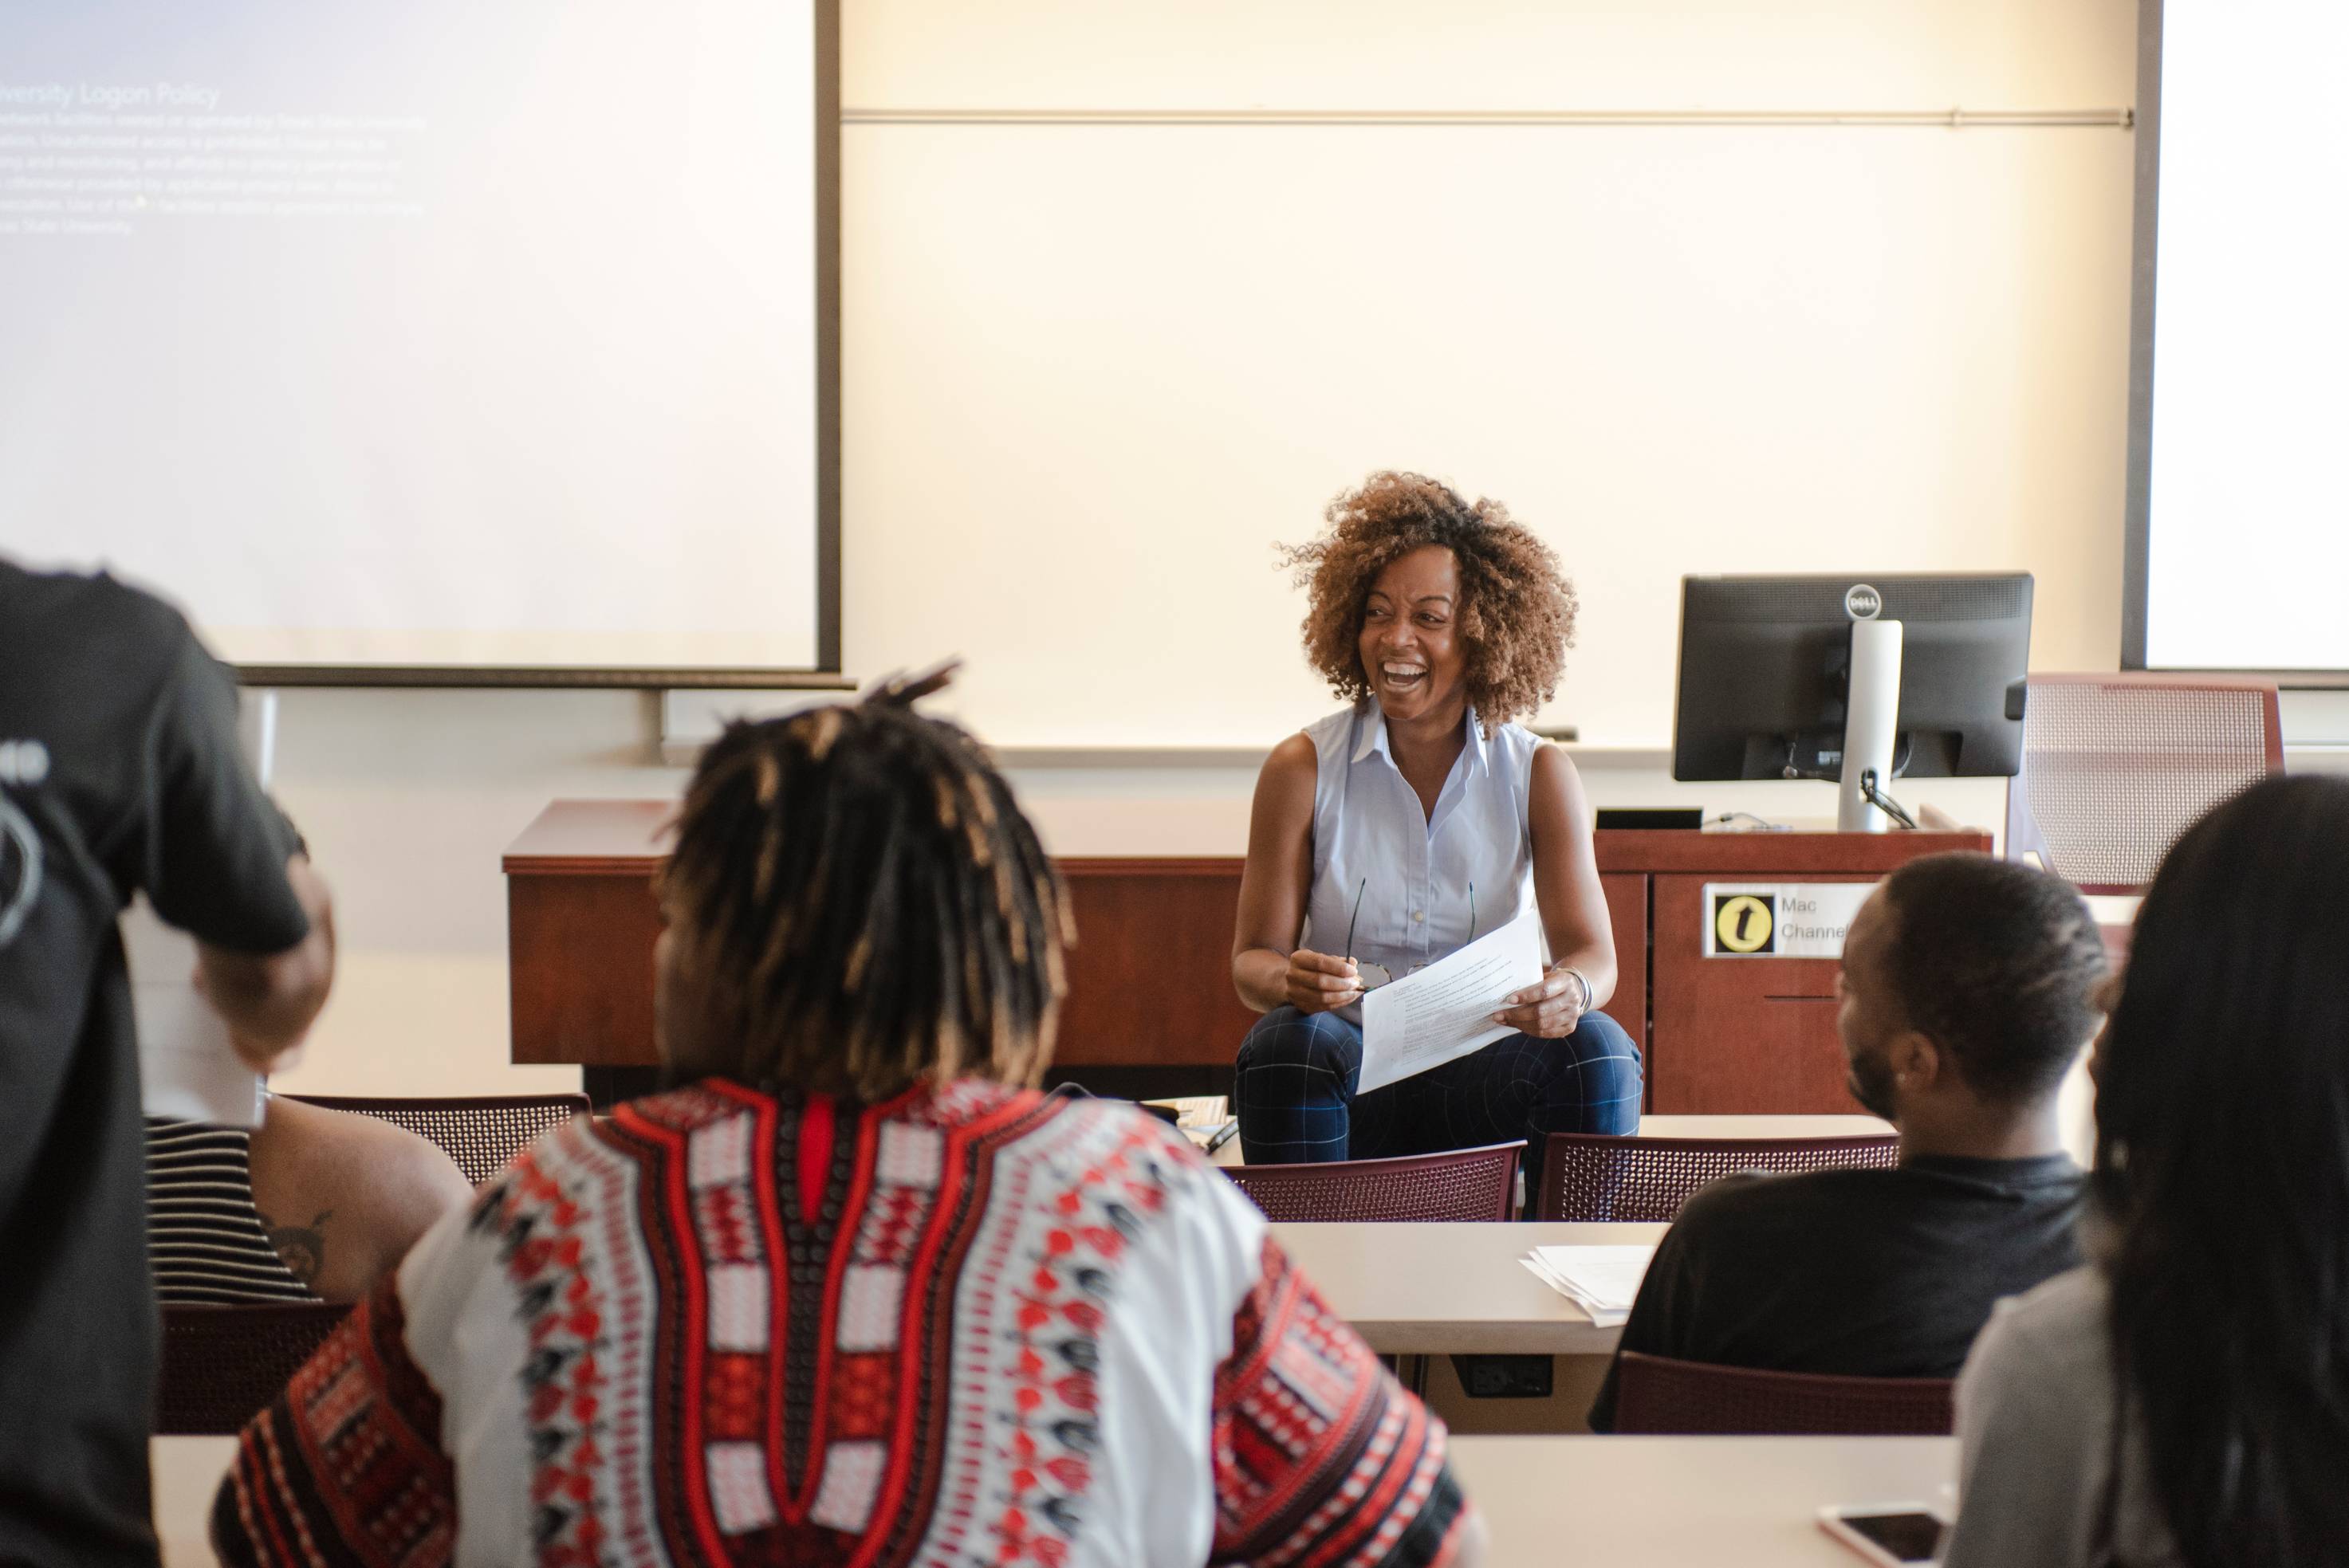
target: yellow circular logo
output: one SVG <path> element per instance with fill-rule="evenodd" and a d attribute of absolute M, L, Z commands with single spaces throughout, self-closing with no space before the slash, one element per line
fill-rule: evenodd
<path fill-rule="evenodd" d="M 1771 943 L 1775 914 L 1767 902 L 1754 895 L 1736 895 L 1721 900 L 1716 910 L 1714 927 L 1718 946 L 1727 951 L 1741 954 L 1755 953 Z"/>

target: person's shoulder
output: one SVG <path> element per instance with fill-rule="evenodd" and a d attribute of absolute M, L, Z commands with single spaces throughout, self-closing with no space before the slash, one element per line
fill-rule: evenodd
<path fill-rule="evenodd" d="M 1537 734 L 1520 718 L 1510 718 L 1493 726 L 1490 732 L 1490 740 L 1505 746 L 1514 752 L 1529 754 L 1546 751 L 1553 752 L 1561 758 L 1565 756 L 1564 748 Z"/>
<path fill-rule="evenodd" d="M 1079 1165 L 1091 1176 L 1105 1165 L 1128 1172 L 1161 1166 L 1213 1172 L 1190 1142 L 1174 1126 L 1128 1099 L 1093 1096 L 1072 1087 L 1050 1092 L 964 1076 L 873 1109 L 887 1127 L 963 1135 L 995 1144 L 997 1155 Z"/>
<path fill-rule="evenodd" d="M 119 581 L 107 573 L 35 572 L 0 561 L 0 641 L 21 640 L 39 647 L 45 655 L 33 667 L 63 671 L 84 660 L 106 667 L 113 689 L 131 689 L 150 684 L 154 673 L 168 670 L 194 643 L 194 634 L 182 614 L 158 595 Z"/>
<path fill-rule="evenodd" d="M 64 621 L 114 640 L 138 638 L 166 651 L 175 651 L 192 636 L 189 624 L 179 610 L 155 593 L 122 582 L 106 572 L 36 572 L 0 561 L 0 602 L 10 604 L 12 621 L 19 615 Z"/>
<path fill-rule="evenodd" d="M 1985 1345 L 1995 1340 L 2013 1352 L 2047 1361 L 2102 1363 L 2108 1332 L 2109 1286 L 2102 1268 L 2088 1264 L 2056 1274 L 2023 1294 L 1998 1301 L 1984 1332 Z"/>
<path fill-rule="evenodd" d="M 1301 780 L 1309 784 L 1318 774 L 1320 754 L 1317 741 L 1310 731 L 1299 731 L 1283 739 L 1268 752 L 1262 772 L 1265 779 L 1282 781 Z"/>
<path fill-rule="evenodd" d="M 1300 819 L 1310 813 L 1319 789 L 1325 763 L 1333 758 L 1342 759 L 1344 740 L 1321 733 L 1321 723 L 1287 737 L 1271 749 L 1259 771 L 1256 797 L 1258 812 L 1272 807 Z"/>
<path fill-rule="evenodd" d="M 255 1202 L 276 1216 L 325 1212 L 336 1216 L 346 1254 L 328 1261 L 344 1290 L 321 1292 L 340 1299 L 362 1293 L 444 1213 L 469 1202 L 473 1191 L 447 1151 L 422 1135 L 375 1116 L 310 1104 L 294 1097 L 273 1096 L 263 1126 L 251 1140 L 251 1172 Z"/>
<path fill-rule="evenodd" d="M 1033 1147 L 1062 1174 L 1062 1191 L 1069 1182 L 1091 1195 L 1094 1187 L 1133 1219 L 1171 1218 L 1203 1222 L 1221 1233 L 1236 1222 L 1250 1232 L 1262 1223 L 1257 1211 L 1177 1128 L 1132 1102 L 1104 1098 L 1040 1096 L 1040 1103 L 1059 1126 Z M 1062 1200 L 1057 1191 L 1048 1199 L 1058 1205 Z"/>
<path fill-rule="evenodd" d="M 2000 1300 L 1974 1342 L 1961 1375 L 1960 1387 L 1961 1425 L 1979 1424 L 1987 1411 L 2019 1405 L 2040 1412 L 2040 1419 L 2090 1419 L 2095 1407 L 2109 1398 L 2110 1351 L 2107 1286 L 2102 1270 L 2091 1264 L 2055 1275 L 2023 1295 Z"/>
<path fill-rule="evenodd" d="M 1038 1100 L 1087 1132 L 1090 1138 L 1119 1150 L 1123 1160 L 1137 1166 L 1160 1169 L 1162 1180 L 1171 1179 L 1174 1186 L 1197 1186 L 1201 1175 L 1221 1181 L 1223 1178 L 1176 1127 L 1130 1100 L 1082 1096 L 1039 1095 Z"/>
<path fill-rule="evenodd" d="M 941 1088 L 907 1124 L 957 1128 L 992 1166 L 988 1190 L 997 1194 L 970 1222 L 982 1226 L 1047 1223 L 1080 1250 L 1093 1250 L 1086 1265 L 1110 1274 L 1136 1270 L 1144 1294 L 1159 1292 L 1178 1277 L 1237 1282 L 1255 1266 L 1262 1249 L 1266 1223 L 1260 1212 L 1175 1127 L 1130 1101 L 1063 1093 L 1045 1094 L 964 1078 Z"/>
<path fill-rule="evenodd" d="M 1879 1184 L 1863 1179 L 1885 1175 L 1881 1171 L 1830 1170 L 1796 1172 L 1738 1171 L 1714 1180 L 1698 1190 L 1686 1201 L 1674 1222 L 1676 1227 L 1692 1222 L 1701 1228 L 1718 1226 L 1741 1229 L 1765 1219 L 1805 1215 L 1841 1208 L 1868 1195 Z"/>
<path fill-rule="evenodd" d="M 1564 788 L 1571 792 L 1579 790 L 1579 772 L 1564 747 L 1536 735 L 1513 721 L 1502 727 L 1495 742 L 1504 757 L 1511 761 L 1510 772 L 1520 772 L 1537 788 Z"/>
<path fill-rule="evenodd" d="M 1309 754 L 1315 760 L 1332 759 L 1341 762 L 1350 758 L 1360 737 L 1361 725 L 1376 720 L 1377 708 L 1367 697 L 1314 721 L 1282 745 L 1287 748 L 1300 740 L 1304 743 L 1303 754 Z"/>

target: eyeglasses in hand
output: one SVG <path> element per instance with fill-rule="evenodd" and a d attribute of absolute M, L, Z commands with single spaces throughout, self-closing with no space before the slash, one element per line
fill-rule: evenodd
<path fill-rule="evenodd" d="M 1374 963 L 1354 959 L 1353 944 L 1361 909 L 1367 886 L 1367 876 L 1359 884 L 1347 934 L 1345 955 L 1350 963 L 1355 964 L 1362 992 L 1367 992 L 1391 983 L 1394 977 L 1386 966 Z M 1475 941 L 1477 922 L 1474 882 L 1466 886 L 1470 915 L 1467 944 Z M 1416 973 L 1428 965 L 1422 964 L 1413 965 L 1405 975 Z"/>

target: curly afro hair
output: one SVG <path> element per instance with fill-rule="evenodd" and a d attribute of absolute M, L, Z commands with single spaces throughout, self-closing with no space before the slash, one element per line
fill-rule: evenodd
<path fill-rule="evenodd" d="M 1416 473 L 1382 470 L 1326 508 L 1327 531 L 1309 543 L 1281 548 L 1280 559 L 1310 594 L 1302 631 L 1307 658 L 1341 697 L 1357 702 L 1371 693 L 1358 651 L 1367 597 L 1378 575 L 1394 561 L 1424 545 L 1441 545 L 1453 552 L 1461 586 L 1458 623 L 1465 656 L 1466 694 L 1486 728 L 1535 712 L 1556 690 L 1573 636 L 1578 598 L 1554 552 L 1496 501 L 1481 498 L 1473 506 L 1447 486 Z"/>

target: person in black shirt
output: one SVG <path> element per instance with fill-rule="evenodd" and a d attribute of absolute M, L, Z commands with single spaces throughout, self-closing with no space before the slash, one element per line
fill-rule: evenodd
<path fill-rule="evenodd" d="M 156 1316 L 145 1244 L 143 1142 L 130 991 L 116 920 L 131 895 L 143 891 L 160 917 L 198 938 L 199 980 L 241 1056 L 259 1072 L 288 1065 L 331 983 L 332 934 L 327 895 L 236 748 L 234 686 L 173 610 L 102 575 L 35 574 L 0 560 L 0 1563 L 81 1568 L 155 1564 L 147 1456 L 156 1359 Z"/>
<path fill-rule="evenodd" d="M 2099 932 L 2079 895 L 2052 876 L 1977 853 L 1920 858 L 1894 872 L 1863 906 L 1847 933 L 1838 985 L 1838 1022 L 1854 1099 L 1899 1130 L 1900 1164 L 1891 1170 L 1729 1176 L 1692 1195 L 1659 1247 L 1624 1328 L 1619 1348 L 1675 1358 L 1777 1370 L 1879 1377 L 1954 1377 L 1997 1298 L 2019 1294 L 2076 1264 L 2084 1175 L 2062 1149 L 2055 1099 L 2064 1077 L 2099 1024 L 2095 1004 L 2106 965 Z M 1614 1429 L 1617 1367 L 1610 1367 L 1589 1417 L 1594 1430 Z"/>

